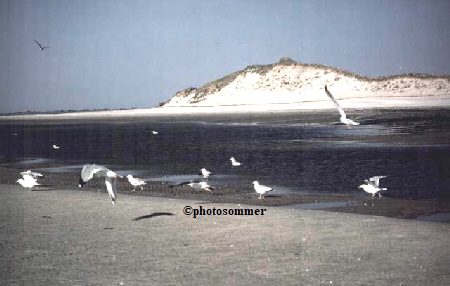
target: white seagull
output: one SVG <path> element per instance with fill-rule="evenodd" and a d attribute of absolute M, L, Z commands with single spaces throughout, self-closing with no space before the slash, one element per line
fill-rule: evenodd
<path fill-rule="evenodd" d="M 201 175 L 202 175 L 204 179 L 208 179 L 210 176 L 214 174 L 214 173 L 209 171 L 205 168 L 203 168 L 199 171 L 201 171 Z"/>
<path fill-rule="evenodd" d="M 382 197 L 380 192 L 383 191 L 387 190 L 387 188 L 380 188 L 379 184 L 379 180 L 382 178 L 384 178 L 387 176 L 374 176 L 370 178 L 368 179 L 370 180 L 365 180 L 366 184 L 363 184 L 358 187 L 358 188 L 362 188 L 365 192 L 372 194 L 372 198 L 373 197 L 378 193 L 379 198 L 381 198 Z"/>
<path fill-rule="evenodd" d="M 94 177 L 105 177 L 105 184 L 109 195 L 111 199 L 113 204 L 115 204 L 116 197 L 117 193 L 115 185 L 115 179 L 119 178 L 123 178 L 123 177 L 103 166 L 99 165 L 91 164 L 93 165 L 87 164 L 82 168 L 80 177 L 79 182 L 79 187 L 81 188 L 87 182 Z"/>
<path fill-rule="evenodd" d="M 231 157 L 230 159 L 232 166 L 233 167 L 240 166 L 243 164 L 237 161 L 236 160 L 234 157 Z"/>
<path fill-rule="evenodd" d="M 328 90 L 327 86 L 325 84 L 325 91 L 329 98 L 331 99 L 335 106 L 338 110 L 341 116 L 340 119 L 341 122 L 346 125 L 358 125 L 361 124 L 350 119 L 348 119 L 344 111 L 337 102 L 332 95 Z"/>
<path fill-rule="evenodd" d="M 126 176 L 126 177 L 131 185 L 133 185 L 133 192 L 134 192 L 136 187 L 139 186 L 140 186 L 141 190 L 143 190 L 143 185 L 144 185 L 148 184 L 143 180 L 139 178 L 135 177 L 134 177 L 130 174 Z"/>
<path fill-rule="evenodd" d="M 170 188 L 177 186 L 189 185 L 191 187 L 197 190 L 204 190 L 211 191 L 215 189 L 207 184 L 209 183 L 202 181 L 189 181 L 187 182 L 183 182 L 173 185 L 169 185 Z"/>
<path fill-rule="evenodd" d="M 152 131 L 153 134 L 156 135 L 159 133 L 156 131 Z"/>
<path fill-rule="evenodd" d="M 55 144 L 54 145 L 53 143 L 52 148 L 58 150 L 56 149 L 60 149 L 60 146 L 59 146 Z"/>
<path fill-rule="evenodd" d="M 32 175 L 26 174 L 22 174 L 22 176 L 23 178 L 18 179 L 17 182 L 21 185 L 26 188 L 30 188 L 31 191 L 31 188 L 37 185 L 41 185 L 40 184 L 36 182 L 38 181 Z"/>
<path fill-rule="evenodd" d="M 37 172 L 30 171 L 32 170 L 28 170 L 20 173 L 22 176 L 28 175 L 34 178 L 34 179 L 46 177 L 42 174 Z"/>
<path fill-rule="evenodd" d="M 37 40 L 34 40 L 39 47 L 41 51 L 42 51 L 47 48 L 51 48 L 50 47 L 46 47 L 45 45 L 45 47 L 40 44 Z"/>
<path fill-rule="evenodd" d="M 263 199 L 265 195 L 265 193 L 272 191 L 275 191 L 272 188 L 264 185 L 260 185 L 258 181 L 254 181 L 253 183 L 255 191 L 260 194 L 259 199 Z"/>

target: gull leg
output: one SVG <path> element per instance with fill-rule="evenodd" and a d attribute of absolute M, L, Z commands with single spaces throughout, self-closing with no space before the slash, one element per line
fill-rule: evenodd
<path fill-rule="evenodd" d="M 142 185 L 140 186 L 141 190 L 143 190 L 143 186 Z"/>
<path fill-rule="evenodd" d="M 262 197 L 261 199 L 262 194 L 260 194 L 259 198 L 261 201 Z"/>

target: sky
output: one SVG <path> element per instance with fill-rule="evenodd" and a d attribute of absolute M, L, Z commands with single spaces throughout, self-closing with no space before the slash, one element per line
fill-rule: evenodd
<path fill-rule="evenodd" d="M 446 75 L 450 75 L 450 1 L 444 0 L 227 0 L 141 0 L 32 0 L 0 0 L 0 112 L 138 108 L 151 108 L 172 97 L 176 92 L 189 87 L 198 87 L 251 65 L 276 63 L 281 57 L 289 57 L 299 62 L 319 64 L 341 68 L 364 76 L 377 77 L 413 72 Z M 34 39 L 50 49 L 40 50 Z"/>

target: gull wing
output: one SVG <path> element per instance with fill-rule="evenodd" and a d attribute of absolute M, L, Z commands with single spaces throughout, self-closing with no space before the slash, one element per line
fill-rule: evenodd
<path fill-rule="evenodd" d="M 106 177 L 105 178 L 105 182 L 108 193 L 111 199 L 113 204 L 115 204 L 117 193 L 116 187 L 115 184 L 116 180 L 112 178 Z"/>
<path fill-rule="evenodd" d="M 103 166 L 99 165 L 92 164 L 94 165 L 86 165 L 82 168 L 81 173 L 81 178 L 83 182 L 86 182 L 93 178 L 95 174 L 95 176 L 106 176 L 106 173 L 111 170 Z"/>
<path fill-rule="evenodd" d="M 346 115 L 344 111 L 340 106 L 337 101 L 336 101 L 332 95 L 328 90 L 327 86 L 325 84 L 325 91 L 329 98 L 331 99 L 335 106 L 338 110 L 341 115 L 342 116 L 346 117 Z"/>
<path fill-rule="evenodd" d="M 377 187 L 379 187 L 379 181 L 381 178 L 385 178 L 387 176 L 374 176 L 370 178 L 369 179 L 370 183 L 371 183 Z"/>
<path fill-rule="evenodd" d="M 36 40 L 34 38 L 34 40 L 38 46 L 42 49 L 42 45 Z"/>

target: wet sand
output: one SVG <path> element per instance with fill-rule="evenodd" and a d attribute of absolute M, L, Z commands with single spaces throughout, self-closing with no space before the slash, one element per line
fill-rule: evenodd
<path fill-rule="evenodd" d="M 28 191 L 17 185 L 4 185 L 0 186 L 0 206 L 2 229 L 1 285 L 203 285 L 208 284 L 235 285 L 445 285 L 450 279 L 448 236 L 450 232 L 450 224 L 426 222 L 316 210 L 297 210 L 230 203 L 211 203 L 195 199 L 188 200 L 120 194 L 116 205 L 112 205 L 106 193 L 94 191 L 82 191 L 58 188 L 45 191 Z M 264 215 L 242 216 L 216 215 L 193 217 L 182 212 L 185 206 L 208 209 L 265 208 Z"/>
<path fill-rule="evenodd" d="M 162 177 L 160 181 L 148 181 L 143 190 L 137 188 L 135 192 L 126 178 L 115 181 L 120 195 L 143 196 L 195 200 L 212 203 L 231 203 L 257 206 L 316 209 L 320 209 L 328 211 L 380 216 L 403 219 L 415 219 L 419 217 L 440 214 L 449 214 L 447 217 L 439 218 L 443 222 L 450 222 L 450 200 L 448 198 L 436 200 L 414 200 L 393 198 L 385 196 L 378 198 L 362 192 L 360 196 L 311 194 L 279 194 L 272 192 L 261 201 L 251 185 L 214 185 L 215 191 L 207 191 L 195 190 L 187 186 L 169 187 L 170 183 Z M 41 172 L 47 176 L 38 182 L 48 186 L 32 188 L 36 191 L 54 189 L 77 190 L 78 186 L 79 172 Z M 5 163 L 0 165 L 0 184 L 17 184 L 16 180 L 20 177 L 19 173 L 25 170 L 48 167 L 51 165 L 39 165 L 9 164 Z M 104 180 L 96 177 L 83 187 L 82 192 L 106 192 Z"/>

